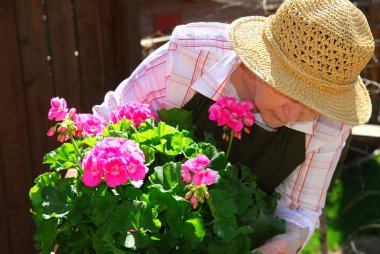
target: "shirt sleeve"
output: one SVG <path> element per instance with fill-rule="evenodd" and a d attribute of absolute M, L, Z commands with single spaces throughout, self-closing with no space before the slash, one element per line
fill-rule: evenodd
<path fill-rule="evenodd" d="M 167 70 L 168 48 L 168 43 L 166 43 L 151 54 L 141 63 L 131 75 L 131 76 L 121 82 L 118 86 L 115 91 L 109 91 L 105 96 L 103 103 L 96 105 L 92 108 L 94 114 L 103 117 L 107 122 L 113 109 L 120 105 L 123 105 L 132 100 L 150 104 L 154 110 L 162 109 L 165 105 L 165 98 L 166 82 L 165 77 Z"/>
<path fill-rule="evenodd" d="M 350 132 L 350 128 L 344 128 L 346 129 L 320 147 L 307 153 L 305 161 L 294 170 L 290 176 L 275 189 L 281 196 L 275 215 L 297 225 L 302 228 L 309 227 L 309 234 L 305 244 L 308 242 L 316 227 L 319 227 L 319 217 L 325 204 L 326 194 L 328 189 L 334 172 L 345 144 Z M 314 138 L 309 136 L 307 140 Z"/>

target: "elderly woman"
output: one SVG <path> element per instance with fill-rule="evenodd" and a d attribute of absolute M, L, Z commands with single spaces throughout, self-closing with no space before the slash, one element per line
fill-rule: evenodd
<path fill-rule="evenodd" d="M 108 118 L 111 111 L 117 106 L 132 100 L 148 103 L 155 109 L 181 107 L 194 111 L 194 123 L 198 125 L 199 136 L 205 131 L 217 133 L 222 131 L 208 120 L 208 107 L 221 96 L 232 96 L 239 100 L 248 99 L 255 105 L 256 121 L 251 134 L 234 143 L 232 159 L 248 165 L 257 177 L 258 186 L 269 193 L 278 192 L 281 196 L 275 215 L 286 219 L 286 233 L 277 236 L 258 249 L 264 253 L 296 253 L 303 247 L 318 225 L 318 219 L 325 202 L 326 193 L 352 127 L 367 122 L 371 114 L 371 102 L 367 91 L 359 75 L 372 56 L 374 49 L 374 41 L 366 19 L 362 12 L 347 0 L 286 0 L 275 14 L 267 18 L 254 16 L 237 19 L 232 24 L 210 23 L 195 23 L 178 26 L 174 31 L 170 41 L 146 58 L 129 78 L 123 81 L 114 92 L 108 92 L 103 103 L 93 108 L 94 113 Z"/>

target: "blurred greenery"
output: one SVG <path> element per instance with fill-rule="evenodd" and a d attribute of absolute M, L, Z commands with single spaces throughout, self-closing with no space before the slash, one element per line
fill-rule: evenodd
<path fill-rule="evenodd" d="M 361 157 L 349 160 L 346 164 L 334 186 L 333 191 L 328 194 L 325 207 L 327 234 L 329 253 L 336 252 L 340 253 L 339 251 L 348 246 L 349 241 L 357 239 L 364 236 L 375 236 L 375 239 L 380 239 L 380 155 L 370 155 L 365 158 Z M 301 254 L 317 254 L 321 253 L 321 244 L 319 230 L 316 231 Z M 372 253 L 380 253 L 379 250 L 375 250 L 370 248 Z M 349 153 L 348 158 L 353 155 Z"/>

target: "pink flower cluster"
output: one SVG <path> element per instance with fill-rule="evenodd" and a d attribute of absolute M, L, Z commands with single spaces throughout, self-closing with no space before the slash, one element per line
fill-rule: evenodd
<path fill-rule="evenodd" d="M 136 181 L 144 179 L 147 172 L 148 172 L 148 168 L 144 165 L 145 159 L 143 152 L 134 141 L 121 138 L 105 138 L 105 139 L 97 143 L 93 149 L 85 154 L 82 165 L 84 169 L 83 181 L 86 186 L 98 186 L 104 176 L 107 186 L 114 187 L 124 184 L 130 179 Z"/>
<path fill-rule="evenodd" d="M 47 135 L 51 137 L 58 133 L 57 138 L 58 141 L 63 143 L 69 139 L 70 135 L 73 135 L 75 127 L 73 125 L 71 120 L 75 117 L 76 113 L 76 109 L 74 108 L 68 109 L 66 100 L 63 98 L 56 97 L 51 99 L 51 108 L 48 113 L 48 119 L 51 120 L 56 119 L 54 120 L 58 122 L 63 121 L 57 124 L 53 127 L 49 129 Z"/>
<path fill-rule="evenodd" d="M 77 129 L 76 131 L 76 135 L 81 137 L 85 137 L 91 134 L 96 136 L 100 135 L 103 131 L 105 127 L 103 119 L 97 116 L 90 114 L 76 114 L 74 119 L 73 120 L 75 124 Z"/>
<path fill-rule="evenodd" d="M 217 172 L 211 169 L 205 169 L 206 166 L 210 165 L 210 162 L 208 158 L 203 154 L 198 154 L 196 158 L 189 159 L 185 163 L 181 165 L 182 170 L 182 174 L 181 175 L 183 179 L 184 182 L 188 183 L 192 180 L 193 184 L 198 186 L 202 184 L 209 185 L 213 184 L 216 181 L 217 177 Z"/>
<path fill-rule="evenodd" d="M 156 116 L 154 112 L 153 112 L 148 104 L 142 103 L 136 101 L 132 101 L 122 106 L 117 107 L 114 111 L 112 111 L 110 118 L 113 123 L 116 123 L 124 117 L 125 118 L 132 121 L 137 128 L 139 127 L 141 123 L 142 123 L 148 119 L 154 117 L 152 118 L 156 119 Z"/>
<path fill-rule="evenodd" d="M 250 127 L 254 124 L 255 118 L 251 111 L 253 110 L 253 104 L 247 100 L 237 103 L 234 97 L 229 97 L 221 96 L 214 104 L 210 106 L 209 111 L 209 119 L 213 121 L 217 121 L 218 126 L 224 126 L 225 131 L 231 130 L 235 134 L 234 136 L 241 140 L 241 133 L 243 129 L 246 133 L 250 133 L 249 127 Z"/>
<path fill-rule="evenodd" d="M 68 112 L 66 100 L 63 98 L 56 97 L 51 99 L 51 108 L 48 113 L 48 119 L 53 121 L 54 117 L 56 121 L 62 121 L 67 114 Z"/>
<path fill-rule="evenodd" d="M 204 198 L 209 199 L 209 194 L 207 189 L 207 185 L 210 185 L 216 182 L 217 178 L 217 172 L 211 169 L 205 169 L 210 163 L 209 159 L 203 154 L 198 154 L 196 158 L 189 159 L 185 163 L 181 165 L 182 171 L 181 175 L 184 182 L 189 183 L 192 181 L 192 183 L 188 185 L 189 192 L 185 195 L 185 199 L 189 199 L 194 209 L 196 209 L 199 203 L 204 203 Z"/>
<path fill-rule="evenodd" d="M 77 114 L 75 107 L 68 110 L 66 100 L 63 98 L 56 97 L 51 99 L 51 109 L 49 110 L 48 117 L 51 120 L 55 119 L 58 122 L 54 127 L 50 128 L 47 134 L 48 136 L 52 136 L 58 133 L 57 139 L 59 142 L 63 142 L 67 141 L 71 137 L 77 136 L 80 137 L 85 137 L 91 134 L 98 136 L 102 133 L 105 127 L 105 124 L 103 119 L 97 116 L 90 114 Z"/>

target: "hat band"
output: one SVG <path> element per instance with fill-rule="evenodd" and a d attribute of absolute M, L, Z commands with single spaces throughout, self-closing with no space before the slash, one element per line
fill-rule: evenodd
<path fill-rule="evenodd" d="M 295 73 L 299 75 L 297 76 L 302 76 L 306 79 L 312 80 L 313 81 L 311 85 L 318 84 L 318 88 L 322 87 L 331 92 L 338 92 L 347 91 L 353 89 L 358 79 L 357 77 L 353 82 L 345 84 L 341 84 L 339 85 L 336 83 L 319 78 L 309 74 L 305 71 L 301 70 L 296 64 L 288 59 L 281 49 L 273 35 L 269 27 L 269 18 L 267 18 L 264 23 L 263 34 L 264 41 L 266 40 L 267 42 L 274 50 L 285 62 L 291 69 Z"/>

